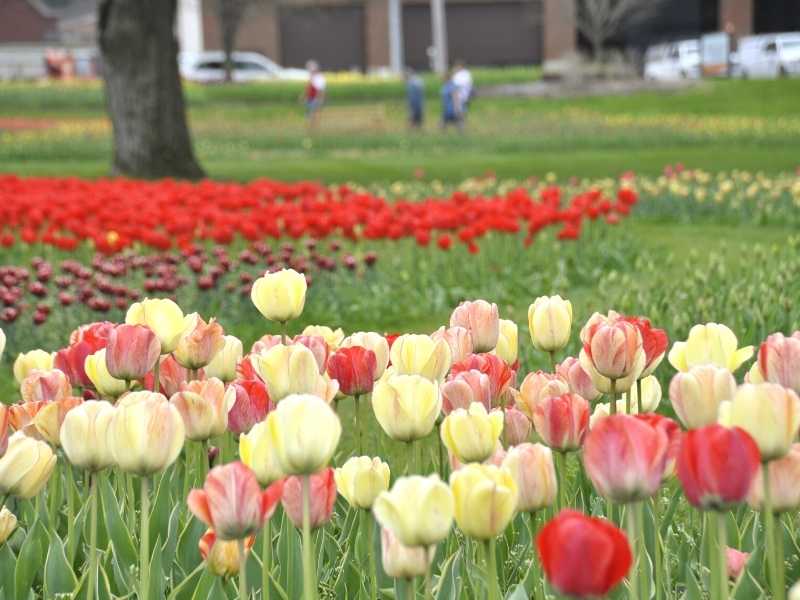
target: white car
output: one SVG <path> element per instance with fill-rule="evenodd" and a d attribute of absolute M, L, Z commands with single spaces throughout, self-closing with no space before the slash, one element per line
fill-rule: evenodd
<path fill-rule="evenodd" d="M 701 60 L 699 39 L 692 39 L 652 46 L 648 48 L 645 56 L 644 79 L 665 81 L 681 79 L 698 79 L 701 75 Z"/>
<path fill-rule="evenodd" d="M 258 52 L 232 52 L 233 69 L 232 78 L 234 82 L 246 82 L 280 80 L 303 81 L 308 79 L 309 73 L 305 69 L 283 68 Z M 188 81 L 203 83 L 214 83 L 224 81 L 225 75 L 224 63 L 225 59 L 223 51 L 209 51 L 200 53 L 179 53 L 178 62 L 181 76 Z"/>
<path fill-rule="evenodd" d="M 743 37 L 739 42 L 737 55 L 738 69 L 739 74 L 745 78 L 773 78 L 791 76 L 800 76 L 800 33 L 777 33 Z"/>

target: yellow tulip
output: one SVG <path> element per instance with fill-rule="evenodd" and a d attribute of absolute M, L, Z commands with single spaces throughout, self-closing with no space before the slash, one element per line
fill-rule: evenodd
<path fill-rule="evenodd" d="M 451 412 L 443 421 L 441 425 L 441 439 L 447 449 L 462 463 L 482 462 L 490 457 L 493 453 L 503 428 L 504 422 L 504 416 L 502 411 L 496 409 L 488 413 L 482 403 L 474 402 L 467 409 L 459 408 Z"/>
<path fill-rule="evenodd" d="M 508 470 L 491 465 L 470 464 L 452 473 L 450 480 L 450 485 L 455 501 L 455 519 L 458 526 L 466 536 L 481 540 L 489 540 L 501 534 L 514 516 L 519 493 L 517 484 Z"/>
<path fill-rule="evenodd" d="M 241 340 L 231 335 L 226 335 L 224 338 L 224 344 L 222 348 L 204 368 L 205 377 L 216 377 L 226 383 L 229 383 L 235 379 L 237 375 L 236 370 L 237 366 L 243 355 L 243 346 Z"/>
<path fill-rule="evenodd" d="M 711 365 L 702 365 L 691 368 L 686 372 L 680 372 L 675 375 L 670 383 L 669 390 L 670 400 L 676 414 L 685 427 L 690 429 L 698 428 L 715 423 L 719 418 L 719 409 L 722 402 L 732 400 L 736 392 L 736 381 L 729 370 Z"/>
<path fill-rule="evenodd" d="M 30 372 L 35 369 L 45 371 L 53 370 L 54 360 L 54 354 L 45 351 L 40 349 L 36 349 L 25 353 L 20 353 L 14 363 L 13 368 L 13 374 L 18 384 L 22 383 Z"/>
<path fill-rule="evenodd" d="M 372 351 L 376 357 L 376 368 L 374 376 L 375 380 L 379 379 L 384 373 L 389 363 L 389 346 L 387 340 L 382 335 L 372 332 L 357 332 L 345 338 L 339 347 L 346 347 L 359 346 Z"/>
<path fill-rule="evenodd" d="M 373 505 L 373 514 L 382 527 L 390 530 L 403 546 L 420 547 L 426 547 L 437 544 L 446 538 L 452 525 L 454 509 L 454 498 L 451 489 L 439 479 L 438 475 L 434 474 L 427 477 L 417 476 L 401 477 L 396 481 L 391 490 L 380 494 Z"/>
<path fill-rule="evenodd" d="M 343 466 L 335 469 L 334 476 L 338 492 L 344 497 L 351 506 L 363 509 L 370 509 L 378 495 L 389 489 L 390 475 L 390 467 L 378 457 L 372 458 L 365 456 L 349 458 Z"/>
<path fill-rule="evenodd" d="M 115 462 L 123 471 L 143 476 L 151 475 L 164 470 L 175 461 L 183 448 L 185 437 L 185 426 L 179 411 L 160 393 L 141 391 L 130 393 L 120 399 L 110 429 L 109 446 Z"/>
<path fill-rule="evenodd" d="M 338 384 L 320 374 L 318 364 L 311 350 L 302 344 L 293 344 L 286 346 L 281 343 L 268 349 L 262 354 L 251 355 L 250 360 L 255 370 L 265 382 L 271 400 L 277 403 L 287 396 L 295 394 L 312 394 L 330 402 L 338 390 Z"/>
<path fill-rule="evenodd" d="M 381 528 L 382 562 L 384 572 L 389 576 L 398 579 L 410 579 L 414 577 L 426 575 L 435 556 L 435 546 L 420 546 L 414 547 L 403 545 L 388 528 Z"/>
<path fill-rule="evenodd" d="M 443 339 L 435 340 L 429 336 L 418 334 L 406 334 L 398 337 L 393 344 L 390 351 L 391 362 L 397 373 L 404 375 L 419 375 L 435 381 L 442 382 L 451 367 L 451 352 L 448 343 Z"/>
<path fill-rule="evenodd" d="M 308 394 L 290 395 L 280 402 L 275 410 L 269 413 L 267 420 L 270 442 L 281 470 L 288 475 L 310 475 L 319 471 L 328 465 L 338 444 L 341 434 L 341 426 L 338 416 L 325 401 L 316 396 Z"/>
<path fill-rule="evenodd" d="M 509 472 L 517 485 L 518 495 L 517 510 L 521 512 L 533 512 L 552 505 L 555 500 L 557 492 L 557 480 L 552 455 L 552 450 L 543 444 L 522 443 L 509 449 L 502 463 L 502 467 Z"/>
<path fill-rule="evenodd" d="M 425 437 L 431 432 L 442 408 L 442 399 L 438 383 L 419 375 L 390 375 L 376 382 L 372 396 L 372 405 L 377 421 L 388 435 L 396 440 L 408 442 Z"/>
<path fill-rule="evenodd" d="M 276 452 L 271 442 L 267 420 L 256 423 L 248 433 L 240 435 L 239 442 L 239 452 L 242 462 L 253 470 L 260 484 L 265 487 L 286 476 L 277 460 Z"/>
<path fill-rule="evenodd" d="M 800 399 L 795 392 L 776 384 L 764 383 L 762 384 L 745 384 L 739 387 L 731 404 L 731 424 L 747 431 L 757 443 L 764 463 L 783 456 L 788 453 L 800 427 Z"/>
<path fill-rule="evenodd" d="M 630 390 L 622 394 L 622 399 L 626 400 L 629 394 L 630 395 L 632 407 L 640 406 L 643 413 L 651 412 L 655 412 L 660 403 L 662 396 L 662 390 L 658 380 L 655 376 L 651 375 L 641 379 L 642 397 L 640 405 L 638 402 L 638 384 L 631 386 Z"/>
<path fill-rule="evenodd" d="M 669 362 L 678 371 L 685 372 L 695 366 L 709 364 L 734 372 L 747 360 L 752 357 L 754 350 L 752 346 L 738 348 L 738 341 L 735 334 L 724 324 L 708 323 L 704 325 L 695 325 L 690 331 L 686 342 L 679 341 L 674 343 L 668 355 Z"/>
<path fill-rule="evenodd" d="M 559 295 L 549 297 L 545 296 L 538 297 L 528 308 L 528 324 L 532 342 L 535 347 L 544 352 L 554 352 L 562 349 L 568 344 L 570 336 L 572 323 L 572 306 L 570 301 L 562 299 Z"/>
<path fill-rule="evenodd" d="M 83 399 L 79 397 L 67 397 L 51 402 L 47 402 L 34 416 L 32 422 L 37 434 L 43 439 L 52 445 L 57 447 L 61 445 L 60 436 L 60 431 L 67 414 L 76 407 L 83 403 Z"/>
<path fill-rule="evenodd" d="M 129 308 L 126 315 L 126 323 L 133 325 L 144 325 L 151 329 L 157 336 L 161 345 L 161 354 L 166 354 L 175 350 L 186 326 L 183 312 L 177 304 L 169 299 L 148 299 L 132 304 Z"/>
<path fill-rule="evenodd" d="M 46 442 L 34 439 L 21 432 L 16 432 L 9 439 L 7 451 L 0 460 L 0 496 L 11 495 L 21 499 L 29 499 L 34 497 L 43 489 L 54 469 L 56 462 L 56 456 L 51 448 Z"/>
<path fill-rule="evenodd" d="M 305 276 L 292 269 L 283 269 L 272 273 L 268 273 L 256 280 L 253 284 L 251 290 L 251 300 L 262 315 L 269 320 L 284 323 L 300 316 L 304 308 L 307 285 Z"/>
<path fill-rule="evenodd" d="M 109 373 L 106 362 L 106 349 L 104 348 L 92 354 L 87 356 L 84 362 L 84 370 L 97 391 L 102 397 L 114 399 L 124 393 L 128 388 L 126 381 L 115 378 Z"/>
<path fill-rule="evenodd" d="M 0 511 L 0 546 L 10 538 L 17 526 L 17 517 L 12 513 L 11 513 L 4 505 Z"/>
<path fill-rule="evenodd" d="M 302 335 L 322 337 L 328 345 L 331 351 L 338 349 L 345 337 L 342 329 L 338 328 L 335 330 L 330 327 L 322 325 L 309 325 L 302 330 Z"/>
<path fill-rule="evenodd" d="M 183 385 L 182 390 L 172 395 L 170 402 L 178 411 L 183 419 L 186 438 L 195 441 L 204 441 L 223 434 L 227 431 L 228 419 L 228 413 L 236 398 L 234 388 L 230 393 L 226 393 L 225 387 L 221 380 L 214 378 L 203 380 L 195 380 Z"/>
<path fill-rule="evenodd" d="M 68 460 L 73 466 L 90 471 L 96 472 L 114 464 L 114 460 L 110 450 L 110 427 L 116 413 L 115 407 L 107 402 L 103 401 L 87 401 L 68 412 L 61 427 L 60 435 L 62 448 Z"/>
<path fill-rule="evenodd" d="M 512 320 L 500 319 L 499 324 L 499 335 L 496 347 L 492 352 L 504 361 L 507 365 L 514 365 L 518 357 L 518 327 Z"/>

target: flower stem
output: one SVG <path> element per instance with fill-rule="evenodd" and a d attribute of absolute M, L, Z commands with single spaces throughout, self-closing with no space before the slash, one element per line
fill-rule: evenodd
<path fill-rule="evenodd" d="M 486 566 L 488 579 L 487 583 L 488 591 L 488 600 L 498 600 L 499 596 L 495 545 L 495 539 L 493 538 L 485 542 Z"/>
<path fill-rule="evenodd" d="M 637 397 L 636 400 L 636 414 L 640 414 L 642 409 L 642 379 L 637 379 L 636 382 Z M 627 413 L 630 414 L 630 409 Z"/>
<path fill-rule="evenodd" d="M 312 545 L 310 521 L 310 476 L 305 474 L 302 478 L 303 523 L 303 544 L 302 551 L 304 582 L 304 596 L 305 600 L 316 600 L 317 594 L 316 578 L 314 572 Z"/>
<path fill-rule="evenodd" d="M 360 425 L 359 421 L 360 403 L 360 395 L 356 394 L 354 397 L 354 413 L 355 427 L 357 443 L 357 455 L 360 456 L 363 454 L 362 449 L 362 434 Z"/>
<path fill-rule="evenodd" d="M 567 479 L 566 466 L 567 462 L 565 453 L 557 450 L 554 454 L 556 463 L 557 487 L 557 497 L 556 514 L 566 507 L 566 492 L 565 488 Z"/>
<path fill-rule="evenodd" d="M 149 480 L 145 475 L 141 479 L 141 495 L 140 502 L 141 506 L 140 525 L 140 547 L 139 551 L 140 555 L 140 600 L 149 600 L 149 562 L 150 554 L 149 550 L 150 546 L 149 541 L 149 515 L 150 511 L 149 492 Z"/>
<path fill-rule="evenodd" d="M 281 322 L 281 341 L 283 345 L 288 345 L 288 321 L 285 321 Z"/>
<path fill-rule="evenodd" d="M 406 587 L 405 585 L 406 590 L 405 592 L 406 600 L 414 600 L 415 596 L 415 582 L 414 578 L 406 578 L 405 583 L 406 581 Z"/>
<path fill-rule="evenodd" d="M 239 580 L 238 591 L 240 600 L 248 600 L 247 571 L 246 565 L 247 561 L 247 555 L 245 549 L 244 539 L 237 540 L 239 556 Z"/>
<path fill-rule="evenodd" d="M 617 401 L 616 380 L 611 379 L 610 388 L 610 398 L 611 402 L 609 408 L 609 414 L 612 415 L 616 414 L 617 410 Z"/>
<path fill-rule="evenodd" d="M 432 585 L 432 576 L 430 566 L 426 572 L 424 582 L 424 588 L 425 600 L 433 600 Z"/>
<path fill-rule="evenodd" d="M 555 374 L 556 372 L 556 365 L 555 352 L 553 351 L 549 351 L 550 365 L 551 365 L 552 373 Z"/>
<path fill-rule="evenodd" d="M 649 564 L 645 537 L 644 514 L 644 501 L 639 501 L 633 505 L 636 521 L 638 538 L 639 562 L 638 568 L 640 591 L 640 597 L 646 599 L 650 599 L 650 575 L 648 565 Z"/>
<path fill-rule="evenodd" d="M 66 483 L 65 490 L 67 502 L 67 514 L 68 518 L 67 527 L 67 539 L 72 539 L 75 519 L 75 509 L 73 493 L 74 483 L 74 472 L 71 464 L 67 461 L 65 466 L 66 468 Z"/>
<path fill-rule="evenodd" d="M 784 600 L 785 596 L 784 571 L 784 556 L 778 556 L 776 541 L 775 516 L 772 507 L 769 477 L 769 463 L 764 463 L 762 467 L 764 490 L 763 510 L 765 525 L 767 557 L 773 598 L 775 600 Z"/>
<path fill-rule="evenodd" d="M 99 476 L 95 473 L 90 473 L 90 488 L 89 492 L 90 498 L 90 530 L 89 553 L 89 564 L 88 583 L 86 600 L 94 600 L 95 589 L 97 582 L 98 573 L 97 550 L 97 523 L 98 517 L 97 484 L 96 478 Z"/>
<path fill-rule="evenodd" d="M 631 572 L 629 575 L 629 598 L 632 600 L 638 600 L 639 596 L 639 575 L 641 567 L 641 558 L 637 527 L 636 509 L 634 504 L 628 504 L 625 508 L 627 523 L 627 533 L 630 546 L 634 549 L 635 561 Z"/>
<path fill-rule="evenodd" d="M 661 600 L 663 596 L 664 576 L 664 567 L 662 553 L 662 540 L 660 531 L 659 502 L 658 494 L 652 498 L 653 529 L 654 533 L 654 557 L 655 579 L 656 592 L 655 594 L 656 600 Z"/>
<path fill-rule="evenodd" d="M 543 579 L 541 575 L 541 569 L 538 557 L 535 550 L 536 546 L 535 541 L 538 528 L 537 523 L 537 517 L 535 512 L 528 512 L 528 524 L 531 543 L 533 550 L 531 561 L 531 568 L 535 570 L 533 580 L 534 584 L 533 595 L 534 600 L 543 600 L 544 596 L 543 583 Z"/>
<path fill-rule="evenodd" d="M 716 512 L 717 524 L 717 549 L 718 571 L 717 575 L 719 598 L 721 600 L 728 600 L 728 594 L 727 566 L 726 551 L 726 526 L 725 512 Z"/>
<path fill-rule="evenodd" d="M 272 562 L 272 549 L 271 526 L 270 520 L 268 519 L 264 523 L 262 554 L 262 596 L 263 600 L 269 600 L 271 593 L 270 577 Z"/>
<path fill-rule="evenodd" d="M 371 581 L 370 596 L 371 600 L 377 600 L 378 594 L 378 578 L 376 562 L 374 549 L 375 521 L 373 515 L 369 512 L 367 512 L 367 518 L 368 524 L 367 531 L 368 553 L 368 557 L 370 573 L 370 583 Z"/>
<path fill-rule="evenodd" d="M 156 361 L 153 368 L 153 386 L 152 391 L 159 392 L 160 388 L 159 382 L 160 366 L 160 357 Z"/>

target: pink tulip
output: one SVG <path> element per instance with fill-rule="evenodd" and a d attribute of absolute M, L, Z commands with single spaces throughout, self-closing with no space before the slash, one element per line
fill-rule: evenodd
<path fill-rule="evenodd" d="M 470 331 L 464 327 L 457 326 L 447 328 L 441 327 L 430 336 L 435 341 L 441 339 L 445 340 L 451 351 L 451 359 L 452 365 L 460 362 L 473 353 L 474 347 Z"/>
<path fill-rule="evenodd" d="M 532 423 L 524 413 L 513 407 L 509 407 L 504 410 L 504 424 L 503 435 L 506 445 L 513 446 L 524 443 L 528 441 L 532 430 Z"/>
<path fill-rule="evenodd" d="M 310 335 L 299 335 L 287 340 L 287 344 L 300 344 L 306 346 L 313 354 L 319 368 L 321 374 L 326 372 L 330 351 L 328 344 L 322 336 Z M 283 338 L 279 335 L 266 334 L 252 345 L 251 354 L 258 354 L 263 353 L 275 346 L 283 343 Z"/>
<path fill-rule="evenodd" d="M 72 394 L 72 388 L 70 382 L 65 374 L 61 371 L 57 369 L 46 371 L 33 369 L 22 382 L 20 386 L 20 392 L 23 402 L 51 402 L 60 400 Z"/>
<path fill-rule="evenodd" d="M 235 391 L 227 395 L 224 384 L 220 379 L 213 377 L 207 380 L 200 381 L 196 380 L 183 384 L 182 389 L 171 397 L 170 401 L 177 409 L 184 421 L 186 438 L 195 441 L 204 441 L 225 433 L 228 426 L 228 403 L 231 397 L 235 398 Z"/>
<path fill-rule="evenodd" d="M 182 386 L 189 381 L 189 369 L 181 366 L 171 354 L 160 357 L 159 376 L 159 385 L 161 393 L 168 397 L 170 397 L 181 390 Z M 153 383 L 153 374 L 151 370 L 143 379 L 143 384 L 146 389 L 152 389 Z M 195 373 L 197 380 L 203 380 L 205 375 L 203 370 L 199 369 Z"/>
<path fill-rule="evenodd" d="M 767 337 L 760 347 L 758 354 L 758 361 L 759 369 L 765 381 L 779 384 L 791 389 L 800 395 L 800 331 L 796 331 L 789 338 L 780 333 L 775 333 Z"/>
<path fill-rule="evenodd" d="M 468 409 L 471 403 L 476 402 L 483 404 L 488 412 L 492 408 L 491 383 L 489 377 L 477 370 L 470 370 L 457 373 L 441 386 L 442 402 L 442 411 L 446 415 L 458 408 Z"/>
<path fill-rule="evenodd" d="M 664 476 L 665 479 L 674 474 L 677 458 L 680 448 L 683 433 L 678 423 L 672 419 L 655 413 L 643 413 L 634 415 L 634 418 L 645 421 L 654 427 L 662 429 L 667 436 L 668 441 L 667 460 Z"/>
<path fill-rule="evenodd" d="M 181 336 L 175 349 L 173 355 L 179 364 L 189 369 L 197 369 L 208 365 L 214 357 L 225 346 L 224 331 L 220 324 L 213 318 L 206 322 L 196 313 L 187 317 L 189 326 Z"/>
<path fill-rule="evenodd" d="M 507 388 L 513 385 L 517 373 L 509 367 L 504 361 L 494 354 L 482 353 L 484 354 L 472 354 L 460 362 L 452 365 L 450 372 L 451 378 L 464 371 L 477 370 L 483 373 L 489 377 L 492 402 L 492 406 L 498 406 L 500 400 Z"/>
<path fill-rule="evenodd" d="M 770 501 L 773 511 L 778 513 L 796 511 L 800 506 L 800 443 L 794 443 L 788 454 L 778 459 L 773 460 L 767 463 L 769 471 Z M 747 500 L 751 507 L 757 510 L 762 510 L 764 495 L 763 464 L 759 469 L 756 476 L 751 484 Z"/>
<path fill-rule="evenodd" d="M 140 325 L 131 325 L 123 324 L 115 327 L 110 334 L 106 351 L 106 365 L 111 376 L 118 379 L 130 381 L 142 379 L 148 372 L 152 370 L 160 356 L 161 345 L 155 333 L 147 327 Z"/>
<path fill-rule="evenodd" d="M 651 497 L 660 487 L 669 456 L 669 440 L 663 428 L 654 426 L 644 420 L 623 414 L 617 414 L 601 419 L 592 429 L 586 437 L 583 450 L 584 467 L 596 490 L 603 496 L 619 503 L 633 502 Z"/>
<path fill-rule="evenodd" d="M 195 489 L 190 492 L 187 501 L 189 509 L 199 519 L 215 530 L 218 538 L 222 540 L 236 540 L 243 539 L 257 532 L 262 527 L 265 520 L 270 518 L 281 496 L 283 483 L 279 481 L 262 492 L 255 475 L 250 469 L 239 461 L 222 466 L 213 468 L 207 475 L 203 489 Z"/>
<path fill-rule="evenodd" d="M 499 336 L 499 311 L 497 305 L 483 300 L 463 301 L 453 312 L 450 319 L 450 327 L 458 326 L 463 327 L 470 331 L 475 353 L 489 352 L 496 347 Z"/>
<path fill-rule="evenodd" d="M 575 357 L 566 357 L 556 368 L 556 374 L 568 383 L 570 391 L 583 397 L 590 403 L 600 397 L 600 392 L 597 390 L 591 377 L 581 365 L 579 359 Z"/>
<path fill-rule="evenodd" d="M 554 396 L 558 396 L 571 392 L 569 385 L 565 379 L 558 375 L 549 374 L 542 371 L 537 372 L 528 374 L 523 381 L 519 391 L 520 394 L 517 400 L 518 406 L 529 418 L 533 418 L 535 411 L 535 407 L 547 398 Z"/>
<path fill-rule="evenodd" d="M 614 380 L 625 378 L 633 374 L 638 375 L 644 368 L 646 359 L 641 335 L 637 326 L 630 322 L 623 320 L 615 311 L 610 311 L 607 317 L 595 312 L 581 331 L 581 339 L 585 353 L 598 373 L 602 376 Z"/>
<path fill-rule="evenodd" d="M 253 343 L 250 353 L 255 354 L 260 354 L 273 347 L 282 343 L 283 339 L 281 335 L 265 334 L 260 339 Z"/>
<path fill-rule="evenodd" d="M 330 467 L 310 476 L 310 527 L 314 529 L 322 526 L 330 520 L 337 494 L 337 490 L 334 478 L 334 469 Z M 302 478 L 298 476 L 292 476 L 285 480 L 281 502 L 287 516 L 296 527 L 301 528 L 303 524 L 302 485 Z"/>
<path fill-rule="evenodd" d="M 228 429 L 236 435 L 249 432 L 255 424 L 265 419 L 272 406 L 265 384 L 256 378 L 251 380 L 236 380 L 229 385 L 235 390 L 236 396 L 234 402 L 228 413 Z"/>
<path fill-rule="evenodd" d="M 589 403 L 583 398 L 575 394 L 567 393 L 558 396 L 553 396 L 546 398 L 536 405 L 533 415 L 534 428 L 546 445 L 556 450 L 564 451 L 575 450 L 582 445 L 588 428 L 590 411 Z"/>
<path fill-rule="evenodd" d="M 728 577 L 731 579 L 737 579 L 743 571 L 750 556 L 750 553 L 740 551 L 726 546 L 726 566 Z"/>

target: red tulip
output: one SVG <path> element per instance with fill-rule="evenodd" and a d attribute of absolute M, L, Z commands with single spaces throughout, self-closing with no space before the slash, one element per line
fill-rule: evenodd
<path fill-rule="evenodd" d="M 203 489 L 195 489 L 190 492 L 187 501 L 189 509 L 199 519 L 214 529 L 220 540 L 237 540 L 246 538 L 261 529 L 265 520 L 270 518 L 281 496 L 283 482 L 277 482 L 262 492 L 255 475 L 250 469 L 239 461 L 222 466 L 213 468 L 207 475 Z"/>
<path fill-rule="evenodd" d="M 338 382 L 340 391 L 345 395 L 352 396 L 370 393 L 373 388 L 374 378 L 377 367 L 377 358 L 373 351 L 359 346 L 343 347 L 331 355 L 328 361 L 327 374 Z"/>
<path fill-rule="evenodd" d="M 552 396 L 545 398 L 535 405 L 533 416 L 534 428 L 541 438 L 544 444 L 556 450 L 565 451 L 577 449 L 582 445 L 586 434 L 589 422 L 590 408 L 588 402 L 583 398 L 575 394 L 568 393 L 557 396 Z"/>
<path fill-rule="evenodd" d="M 672 419 L 656 413 L 644 413 L 632 415 L 637 419 L 642 420 L 648 423 L 652 426 L 663 430 L 667 436 L 668 441 L 667 458 L 667 464 L 664 475 L 664 479 L 673 474 L 682 439 L 683 433 L 678 423 Z"/>
<path fill-rule="evenodd" d="M 603 597 L 623 579 L 630 570 L 633 560 L 630 546 L 626 535 L 607 520 L 587 516 L 573 510 L 564 510 L 543 527 L 536 540 L 537 547 L 545 575 L 550 583 L 559 593 L 577 598 L 588 598 Z"/>
<path fill-rule="evenodd" d="M 800 331 L 796 331 L 789 338 L 780 333 L 775 333 L 767 337 L 766 341 L 761 344 L 758 354 L 758 366 L 765 381 L 779 384 L 791 389 L 800 395 Z"/>
<path fill-rule="evenodd" d="M 468 409 L 473 402 L 481 403 L 488 412 L 492 407 L 491 382 L 487 375 L 477 370 L 462 371 L 452 376 L 441 386 L 442 401 L 442 411 L 446 415 L 458 408 Z"/>
<path fill-rule="evenodd" d="M 90 345 L 93 353 L 101 349 L 106 347 L 108 339 L 112 330 L 114 329 L 115 324 L 108 321 L 101 321 L 83 325 L 71 333 L 69 343 L 71 345 L 84 342 Z"/>
<path fill-rule="evenodd" d="M 322 526 L 330 520 L 337 495 L 337 490 L 334 478 L 334 469 L 330 467 L 310 476 L 310 527 L 314 529 Z M 292 476 L 285 480 L 281 502 L 287 516 L 296 527 L 302 527 L 303 512 L 302 499 L 302 478 L 298 476 Z"/>
<path fill-rule="evenodd" d="M 492 401 L 492 405 L 496 406 L 500 398 L 504 392 L 512 383 L 516 374 L 502 359 L 493 354 L 483 353 L 485 354 L 472 354 L 462 361 L 458 363 L 453 364 L 450 371 L 450 375 L 454 376 L 461 372 L 472 370 L 477 370 L 485 374 L 489 377 Z"/>
<path fill-rule="evenodd" d="M 645 354 L 645 364 L 644 369 L 640 377 L 643 378 L 653 373 L 664 357 L 669 341 L 666 331 L 662 329 L 653 328 L 649 319 L 643 317 L 627 316 L 622 318 L 622 320 L 629 322 L 636 326 L 640 333 Z"/>
<path fill-rule="evenodd" d="M 259 379 L 244 380 L 238 379 L 229 385 L 236 390 L 236 397 L 233 405 L 228 412 L 228 429 L 235 435 L 246 433 L 257 423 L 265 419 L 272 406 L 265 384 Z"/>
<path fill-rule="evenodd" d="M 94 349 L 90 343 L 84 341 L 80 341 L 58 351 L 54 360 L 54 367 L 64 373 L 72 384 L 79 387 L 92 388 L 93 384 L 86 374 L 84 366 L 86 357 L 103 347 Z"/>
<path fill-rule="evenodd" d="M 161 346 L 159 339 L 153 331 L 146 326 L 121 324 L 115 327 L 110 333 L 106 350 L 106 365 L 111 376 L 117 379 L 130 381 L 142 379 L 146 373 L 152 371 L 161 353 Z"/>
<path fill-rule="evenodd" d="M 677 461 L 677 474 L 689 502 L 695 507 L 721 511 L 746 499 L 753 479 L 757 474 L 761 459 L 758 447 L 750 435 L 738 427 L 728 428 L 716 424 L 701 428 L 690 430 L 684 434 Z"/>
<path fill-rule="evenodd" d="M 602 419 L 594 426 L 586 437 L 583 450 L 584 467 L 595 488 L 601 495 L 618 503 L 634 502 L 651 497 L 659 488 L 667 466 L 669 441 L 664 429 L 652 425 L 646 421 L 622 413 Z"/>

